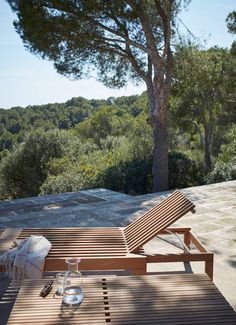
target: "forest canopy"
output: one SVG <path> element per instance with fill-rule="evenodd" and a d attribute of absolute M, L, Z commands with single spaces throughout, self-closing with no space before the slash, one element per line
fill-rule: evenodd
<path fill-rule="evenodd" d="M 38 106 L 18 107 L 0 110 L 0 175 L 1 179 L 0 190 L 0 199 L 23 197 L 44 194 L 59 193 L 84 189 L 102 187 L 135 195 L 152 192 L 152 167 L 153 141 L 148 108 L 148 101 L 146 92 L 141 95 L 113 98 L 105 100 L 88 100 L 81 97 L 71 99 L 64 103 L 57 103 Z M 236 179 L 236 66 L 236 56 L 230 49 L 212 48 L 207 50 L 189 44 L 178 48 L 175 54 L 172 91 L 168 102 L 169 112 L 168 120 L 169 146 L 169 188 L 180 188 L 214 182 Z"/>

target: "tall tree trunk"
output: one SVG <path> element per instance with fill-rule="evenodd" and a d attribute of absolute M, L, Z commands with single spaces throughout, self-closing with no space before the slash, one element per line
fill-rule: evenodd
<path fill-rule="evenodd" d="M 147 88 L 148 97 L 149 101 L 149 112 L 153 134 L 154 147 L 153 152 L 153 159 L 152 168 L 153 184 L 152 191 L 156 192 L 168 190 L 169 186 L 168 175 L 168 140 L 167 123 L 166 104 L 166 100 L 160 102 L 160 96 L 155 95 L 154 86 L 149 84 Z"/>
<path fill-rule="evenodd" d="M 209 142 L 205 139 L 204 151 L 205 165 L 205 172 L 208 173 L 211 171 L 212 166 L 211 157 L 210 146 Z"/>
<path fill-rule="evenodd" d="M 204 147 L 205 173 L 209 173 L 210 172 L 212 168 L 211 153 L 211 145 L 213 133 L 213 116 L 211 108 L 209 111 L 209 122 L 205 117 L 204 126 L 204 130 L 205 136 Z"/>
<path fill-rule="evenodd" d="M 161 20 L 163 28 L 163 48 L 159 52 L 153 32 L 152 24 L 144 1 L 138 1 L 139 4 L 140 18 L 147 41 L 148 52 L 148 62 L 147 71 L 144 75 L 139 74 L 142 79 L 146 82 L 149 102 L 149 114 L 153 131 L 154 148 L 153 155 L 152 176 L 153 174 L 153 192 L 163 191 L 168 190 L 169 186 L 168 175 L 168 148 L 167 125 L 167 103 L 170 91 L 171 81 L 173 69 L 173 57 L 170 44 L 172 27 L 171 26 L 174 0 L 167 0 L 162 3 L 162 1 L 155 1 L 155 5 L 156 11 Z"/>
<path fill-rule="evenodd" d="M 153 183 L 153 192 L 163 191 L 168 190 L 169 186 L 168 175 L 168 144 L 167 129 L 166 122 L 158 120 L 152 124 L 153 130 L 154 147 L 153 154 L 153 163 L 152 167 Z"/>

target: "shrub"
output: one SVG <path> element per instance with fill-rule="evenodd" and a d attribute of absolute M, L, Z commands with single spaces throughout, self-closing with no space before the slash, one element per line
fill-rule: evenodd
<path fill-rule="evenodd" d="M 236 178 L 236 160 L 232 161 L 229 163 L 225 163 L 220 161 L 216 163 L 214 168 L 213 171 L 208 174 L 205 178 L 206 183 L 208 184 L 221 182 L 226 181 L 235 180 Z"/>
<path fill-rule="evenodd" d="M 193 186 L 195 186 L 203 184 L 204 176 L 203 167 L 199 165 L 193 160 L 188 157 L 184 154 L 180 152 L 174 152 L 169 154 L 169 187 L 170 189 L 177 188 L 183 188 Z"/>
<path fill-rule="evenodd" d="M 67 146 L 68 140 L 66 133 L 57 130 L 53 130 L 45 132 L 41 128 L 28 134 L 24 142 L 13 149 L 13 151 L 8 153 L 3 159 L 0 166 L 1 186 L 1 198 L 14 198 L 32 196 L 37 195 L 41 186 L 47 177 L 47 167 L 50 160 L 54 158 L 62 157 L 64 154 Z"/>
<path fill-rule="evenodd" d="M 151 192 L 151 159 L 145 160 L 135 160 L 124 163 L 119 163 L 107 169 L 101 176 L 103 186 L 112 190 L 119 191 L 133 195 L 142 194 L 146 193 Z"/>
<path fill-rule="evenodd" d="M 213 183 L 232 180 L 236 179 L 236 127 L 232 126 L 227 133 L 227 144 L 223 144 L 221 147 L 221 152 L 218 157 L 215 165 L 213 171 L 208 174 L 205 178 L 206 183 Z"/>

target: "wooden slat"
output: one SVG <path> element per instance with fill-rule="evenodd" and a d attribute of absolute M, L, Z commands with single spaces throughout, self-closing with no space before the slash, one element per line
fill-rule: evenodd
<path fill-rule="evenodd" d="M 142 255 L 134 254 L 128 254 L 124 256 L 115 255 L 111 256 L 103 256 L 105 255 L 100 256 L 95 254 L 88 256 L 81 256 L 81 261 L 79 265 L 80 270 L 133 270 L 133 273 L 146 274 L 146 269 L 147 257 Z M 61 257 L 56 256 L 52 257 L 48 257 L 45 262 L 45 271 L 60 271 L 67 270 L 67 265 L 65 262 L 65 257 L 67 256 Z M 74 255 L 75 257 L 78 255 Z"/>
<path fill-rule="evenodd" d="M 7 287 L 7 283 L 1 283 L 2 286 L 3 284 L 4 289 L 4 293 L 2 297 L 1 295 L 0 302 L 0 325 L 4 325 L 6 324 L 16 299 L 18 291 L 10 282 L 8 286 Z"/>
<path fill-rule="evenodd" d="M 44 299 L 38 296 L 46 280 L 25 280 L 21 288 L 12 312 L 8 321 L 8 325 L 33 324 L 37 323 L 37 325 L 68 324 L 124 324 L 128 325 L 135 324 L 153 324 L 157 325 L 164 324 L 178 325 L 183 324 L 236 324 L 236 315 L 232 308 L 212 282 L 204 275 L 193 274 L 186 275 L 163 275 L 135 276 L 88 278 L 83 278 L 84 294 L 84 300 L 78 309 L 67 308 L 61 303 L 61 299 L 53 299 L 54 290 Z"/>
<path fill-rule="evenodd" d="M 39 228 L 23 229 L 17 239 L 22 239 L 32 235 L 42 235 L 48 239 L 52 243 L 52 247 L 46 259 L 45 264 L 44 271 L 60 271 L 67 270 L 67 265 L 64 260 L 69 257 L 81 257 L 80 270 L 116 270 L 123 269 L 128 270 L 135 269 L 134 273 L 140 273 L 145 274 L 146 270 L 146 257 L 144 256 L 129 254 L 128 253 L 121 229 L 119 228 L 108 228 L 48 228 L 50 229 Z"/>
<path fill-rule="evenodd" d="M 168 263 L 175 262 L 183 262 L 206 261 L 210 261 L 212 258 L 212 253 L 200 253 L 186 254 L 182 253 L 178 254 L 179 253 L 175 254 L 162 254 L 148 255 L 147 258 L 147 262 L 150 263 L 159 263 L 170 262 Z"/>
<path fill-rule="evenodd" d="M 121 230 L 115 227 L 113 228 L 108 227 L 101 228 L 54 228 L 47 229 L 39 228 L 23 229 L 18 238 L 21 239 L 25 238 L 31 235 L 41 235 L 47 238 L 52 243 L 52 247 L 48 255 L 48 258 L 80 256 L 80 257 L 87 256 L 126 256 L 127 250 Z"/>
<path fill-rule="evenodd" d="M 127 243 L 128 249 L 131 253 L 139 250 L 139 248 L 149 241 L 159 233 L 172 224 L 185 214 L 190 211 L 194 211 L 194 207 L 193 203 L 188 200 L 180 191 L 176 191 L 154 207 L 142 216 L 128 226 L 124 230 L 124 236 Z"/>

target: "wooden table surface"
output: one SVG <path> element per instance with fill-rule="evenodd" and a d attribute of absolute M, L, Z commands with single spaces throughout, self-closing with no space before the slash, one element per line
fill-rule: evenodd
<path fill-rule="evenodd" d="M 25 280 L 23 283 L 8 321 L 8 325 L 35 324 L 39 325 L 74 324 L 167 324 L 177 324 L 205 324 L 236 324 L 236 314 L 228 303 L 213 283 L 209 280 L 208 276 L 201 274 L 180 274 L 178 275 L 156 275 L 111 277 L 107 276 L 97 278 L 93 277 L 83 278 L 84 295 L 85 295 L 83 303 L 76 309 L 63 305 L 61 297 L 57 298 L 53 297 L 55 292 L 56 285 L 46 298 L 41 298 L 39 294 L 47 280 Z"/>

